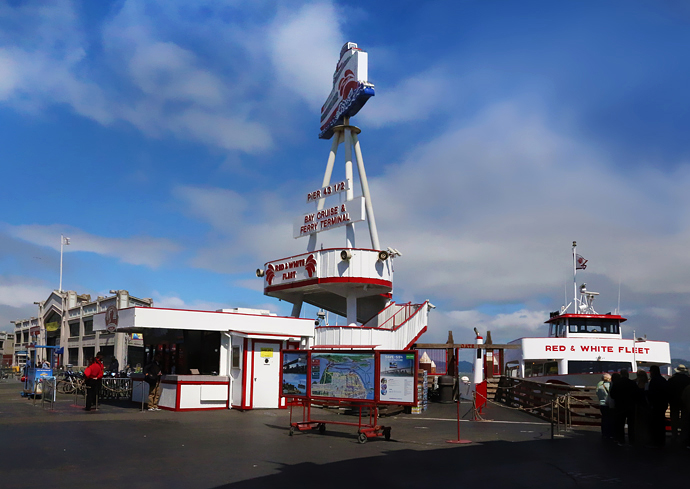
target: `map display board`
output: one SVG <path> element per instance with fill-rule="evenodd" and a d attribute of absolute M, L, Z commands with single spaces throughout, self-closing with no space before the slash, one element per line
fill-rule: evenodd
<path fill-rule="evenodd" d="M 380 402 L 389 402 L 398 404 L 403 403 L 414 403 L 417 397 L 416 378 L 416 356 L 415 352 L 384 352 L 380 353 L 379 386 L 379 398 Z"/>
<path fill-rule="evenodd" d="M 281 393 L 283 396 L 298 397 L 307 396 L 308 374 L 308 352 L 304 351 L 284 351 L 282 355 L 282 372 Z"/>
<path fill-rule="evenodd" d="M 315 352 L 311 354 L 311 396 L 339 399 L 374 400 L 376 389 L 376 356 L 373 352 Z"/>
<path fill-rule="evenodd" d="M 418 351 L 383 351 L 367 350 L 361 351 L 325 350 L 281 350 L 281 396 L 287 398 L 296 398 L 347 401 L 369 401 L 375 403 L 403 405 L 417 405 Z"/>

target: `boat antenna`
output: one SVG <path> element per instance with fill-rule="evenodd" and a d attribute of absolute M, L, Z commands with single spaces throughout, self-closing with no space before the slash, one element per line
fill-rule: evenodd
<path fill-rule="evenodd" d="M 568 304 L 567 297 L 567 282 L 568 281 L 564 282 L 564 307 L 565 309 L 567 302 Z"/>
<path fill-rule="evenodd" d="M 620 312 L 620 307 L 621 289 L 621 280 L 619 277 L 619 284 L 618 299 L 618 303 L 617 314 L 620 315 L 621 311 Z"/>
<path fill-rule="evenodd" d="M 575 241 L 572 242 L 573 266 L 573 275 L 574 297 L 574 302 L 573 300 L 574 308 L 574 313 L 576 314 L 578 313 L 577 300 L 577 295 L 576 274 L 577 270 L 576 251 L 577 242 Z"/>

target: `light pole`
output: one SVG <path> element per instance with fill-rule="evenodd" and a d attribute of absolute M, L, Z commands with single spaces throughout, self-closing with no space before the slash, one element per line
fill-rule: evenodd
<path fill-rule="evenodd" d="M 59 292 L 62 292 L 62 282 L 63 262 L 63 253 L 64 245 L 69 245 L 70 243 L 70 238 L 63 235 L 61 235 L 61 239 L 60 260 L 60 277 Z"/>

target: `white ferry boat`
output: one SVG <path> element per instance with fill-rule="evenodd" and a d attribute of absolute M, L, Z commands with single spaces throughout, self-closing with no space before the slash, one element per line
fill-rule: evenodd
<path fill-rule="evenodd" d="M 576 253 L 576 243 L 573 241 L 573 262 L 575 297 L 571 303 L 550 314 L 550 318 L 545 322 L 548 326 L 548 337 L 520 338 L 509 343 L 519 345 L 520 349 L 507 349 L 504 353 L 505 374 L 511 377 L 526 378 L 540 382 L 557 383 L 586 386 L 596 385 L 604 372 L 617 372 L 624 368 L 633 374 L 639 369 L 648 370 L 651 365 L 660 365 L 662 373 L 670 374 L 670 348 L 668 342 L 654 341 L 634 337 L 624 338 L 622 324 L 627 319 L 617 314 L 598 314 L 592 306 L 598 292 L 588 291 L 584 283 L 579 288 L 581 298 L 577 299 L 576 270 L 586 268 L 586 261 Z M 567 312 L 572 304 L 574 312 Z"/>
<path fill-rule="evenodd" d="M 342 46 L 339 59 L 334 73 L 332 90 L 321 110 L 321 122 L 319 138 L 324 139 L 330 139 L 333 135 L 333 127 L 343 123 L 344 117 L 353 117 L 359 111 L 369 98 L 375 94 L 374 85 L 368 82 L 368 54 L 359 48 L 356 43 L 348 42 Z"/>

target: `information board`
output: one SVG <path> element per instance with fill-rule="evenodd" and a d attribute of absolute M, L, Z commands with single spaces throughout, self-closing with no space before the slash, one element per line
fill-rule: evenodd
<path fill-rule="evenodd" d="M 358 352 L 343 353 L 337 352 L 320 352 L 311 354 L 311 396 L 339 399 L 374 400 L 376 385 L 376 368 L 375 356 L 373 352 L 362 353 Z"/>
<path fill-rule="evenodd" d="M 307 395 L 308 369 L 308 352 L 304 351 L 283 351 L 282 358 L 282 387 L 281 391 L 283 396 L 301 397 Z"/>
<path fill-rule="evenodd" d="M 288 398 L 323 399 L 349 401 L 370 401 L 384 404 L 417 405 L 417 389 L 418 357 L 416 351 L 353 351 L 331 350 L 325 351 L 281 350 L 281 396 Z"/>
<path fill-rule="evenodd" d="M 395 353 L 380 353 L 379 390 L 379 398 L 381 402 L 404 403 L 414 403 L 416 399 L 416 356 L 414 352 L 399 352 Z"/>

